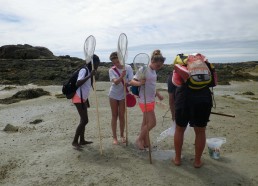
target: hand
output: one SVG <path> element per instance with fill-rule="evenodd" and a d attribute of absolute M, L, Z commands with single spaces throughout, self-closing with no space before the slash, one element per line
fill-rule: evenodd
<path fill-rule="evenodd" d="M 121 74 L 122 79 L 126 74 L 126 70 L 123 70 Z"/>
<path fill-rule="evenodd" d="M 164 98 L 162 95 L 158 95 L 159 100 L 162 101 Z"/>
<path fill-rule="evenodd" d="M 144 85 L 146 83 L 146 79 L 141 79 L 140 82 L 141 85 Z"/>
<path fill-rule="evenodd" d="M 156 92 L 156 95 L 161 102 L 164 98 L 161 94 L 158 93 L 160 92 Z"/>

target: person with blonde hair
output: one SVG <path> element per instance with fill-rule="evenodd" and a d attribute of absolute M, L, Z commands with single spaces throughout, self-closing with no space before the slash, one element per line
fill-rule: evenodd
<path fill-rule="evenodd" d="M 117 52 L 112 52 L 110 55 L 110 59 L 112 63 L 114 66 L 109 69 L 109 76 L 110 80 L 112 83 L 109 92 L 109 100 L 112 114 L 111 125 L 113 137 L 113 144 L 116 145 L 119 143 L 117 137 L 117 132 L 116 134 L 117 126 L 117 121 L 119 118 L 120 130 L 121 143 L 126 143 L 126 140 L 124 135 L 125 121 L 125 105 L 124 84 L 124 77 L 126 77 L 126 79 L 125 86 L 129 86 L 128 82 L 133 78 L 133 71 L 130 65 L 125 65 L 125 67 L 121 64 L 118 58 Z"/>
<path fill-rule="evenodd" d="M 147 67 L 145 77 L 141 77 L 141 73 L 142 69 L 140 68 L 136 73 L 133 80 L 131 80 L 130 84 L 134 86 L 138 86 L 140 87 L 139 96 L 139 106 L 141 110 L 143 113 L 143 118 L 140 133 L 136 141 L 136 145 L 140 150 L 144 150 L 144 149 L 149 147 L 149 143 L 148 134 L 149 131 L 156 126 L 156 118 L 154 110 L 155 108 L 155 99 L 156 95 L 159 99 L 159 100 L 163 100 L 163 96 L 157 91 L 156 90 L 156 85 L 157 77 L 156 70 L 157 70 L 161 69 L 164 63 L 165 59 L 162 54 L 160 50 L 154 50 L 151 56 L 151 61 Z M 145 89 L 145 96 L 144 93 L 144 87 Z"/>

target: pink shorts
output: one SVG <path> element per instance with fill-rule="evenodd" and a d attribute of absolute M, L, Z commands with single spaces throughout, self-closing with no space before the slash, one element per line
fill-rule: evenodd
<path fill-rule="evenodd" d="M 145 104 L 143 103 L 139 103 L 139 107 L 141 108 L 142 112 L 148 112 L 153 111 L 155 108 L 155 102 L 150 102 L 152 103 L 146 103 L 146 111 L 145 110 Z"/>
<path fill-rule="evenodd" d="M 81 103 L 81 98 L 79 97 L 77 93 L 76 92 L 72 99 L 72 103 Z M 83 103 L 87 100 L 83 99 Z"/>

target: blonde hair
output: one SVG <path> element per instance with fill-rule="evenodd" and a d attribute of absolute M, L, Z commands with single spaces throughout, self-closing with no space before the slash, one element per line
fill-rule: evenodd
<path fill-rule="evenodd" d="M 154 50 L 151 56 L 151 60 L 154 62 L 164 62 L 166 58 L 164 57 L 163 56 L 160 50 L 156 49 L 158 50 Z"/>

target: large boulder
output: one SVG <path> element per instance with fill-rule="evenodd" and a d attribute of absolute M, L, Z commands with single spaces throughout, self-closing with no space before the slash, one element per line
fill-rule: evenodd
<path fill-rule="evenodd" d="M 55 57 L 52 52 L 48 49 L 47 48 L 38 46 L 34 47 L 30 45 L 27 44 L 23 45 L 17 44 L 19 45 L 9 45 L 1 46 L 0 49 L 0 59 L 50 59 L 55 58 Z"/>

